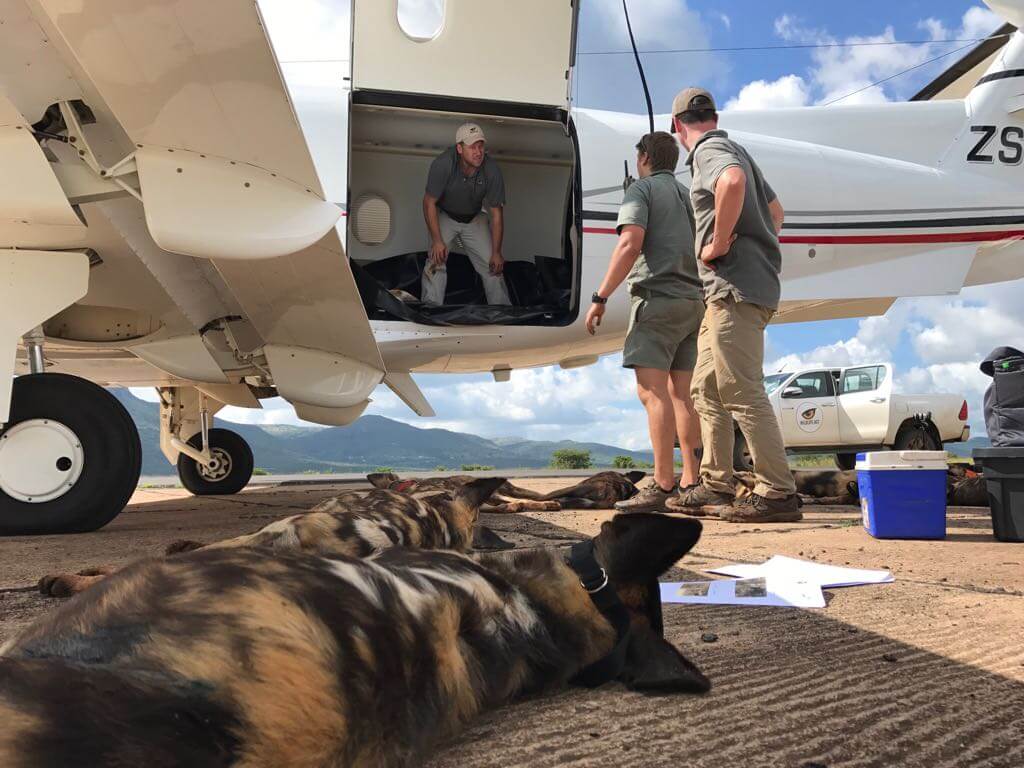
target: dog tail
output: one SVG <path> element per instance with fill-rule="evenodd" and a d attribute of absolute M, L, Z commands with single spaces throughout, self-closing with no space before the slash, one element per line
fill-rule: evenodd
<path fill-rule="evenodd" d="M 61 659 L 30 659 L 0 658 L 0 764 L 8 768 L 67 765 L 145 765 L 149 768 L 167 768 L 186 765 L 201 768 L 232 765 L 238 753 L 238 720 L 228 709 L 210 699 L 208 690 L 196 683 L 163 681 L 153 677 L 142 678 L 114 670 L 69 663 Z"/>

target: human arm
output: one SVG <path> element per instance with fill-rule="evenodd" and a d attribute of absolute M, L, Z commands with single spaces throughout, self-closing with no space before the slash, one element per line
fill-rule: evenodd
<path fill-rule="evenodd" d="M 437 267 L 445 264 L 448 254 L 448 250 L 443 240 L 440 229 L 437 199 L 428 192 L 423 197 L 423 215 L 431 240 L 431 246 L 429 256 L 431 262 Z"/>
<path fill-rule="evenodd" d="M 623 225 L 620 229 L 619 240 L 612 254 L 606 274 L 597 292 L 601 298 L 609 298 L 625 279 L 641 252 L 645 236 L 645 229 L 638 225 Z M 591 335 L 595 334 L 607 305 L 598 303 L 592 303 L 586 318 L 586 328 Z"/>
<path fill-rule="evenodd" d="M 503 273 L 504 261 L 502 250 L 503 232 L 504 228 L 503 215 L 503 206 L 498 205 L 490 208 L 490 224 L 492 244 L 492 252 L 490 260 L 490 271 L 492 275 L 500 275 Z"/>
<path fill-rule="evenodd" d="M 703 247 L 700 256 L 702 262 L 708 264 L 725 255 L 736 240 L 735 228 L 743 208 L 746 190 L 746 175 L 740 165 L 730 165 L 723 170 L 718 177 L 714 187 L 715 205 L 715 223 L 712 240 Z"/>

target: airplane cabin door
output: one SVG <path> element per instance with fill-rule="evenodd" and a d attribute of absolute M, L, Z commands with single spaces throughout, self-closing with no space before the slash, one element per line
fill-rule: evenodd
<path fill-rule="evenodd" d="M 352 0 L 352 90 L 386 92 L 554 107 L 569 111 L 572 73 L 575 61 L 579 0 L 442 0 L 443 17 L 434 35 L 428 38 L 415 36 L 415 30 L 406 31 L 399 18 L 399 0 Z"/>

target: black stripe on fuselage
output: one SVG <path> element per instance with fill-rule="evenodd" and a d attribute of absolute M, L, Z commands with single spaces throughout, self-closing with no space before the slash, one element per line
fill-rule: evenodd
<path fill-rule="evenodd" d="M 784 229 L 800 230 L 817 229 L 831 230 L 852 229 L 905 229 L 928 228 L 959 228 L 979 226 L 995 226 L 1024 224 L 1024 215 L 1007 216 L 967 217 L 960 218 L 877 221 L 837 222 L 785 222 Z M 584 210 L 583 219 L 607 221 L 617 220 L 617 214 L 609 212 Z"/>
<path fill-rule="evenodd" d="M 1024 69 L 1011 69 L 993 73 L 986 75 L 978 80 L 976 87 L 986 83 L 998 80 L 1014 78 L 1020 77 L 1024 77 Z"/>

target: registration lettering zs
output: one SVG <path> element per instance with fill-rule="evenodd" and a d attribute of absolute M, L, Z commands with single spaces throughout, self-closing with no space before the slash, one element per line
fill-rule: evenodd
<path fill-rule="evenodd" d="M 971 133 L 980 135 L 979 139 L 967 155 L 967 162 L 991 164 L 997 162 L 1007 165 L 1020 165 L 1024 159 L 1024 128 L 1016 126 L 1007 126 L 1000 131 L 997 126 L 987 125 L 971 126 Z M 1001 146 L 997 154 L 992 154 L 997 147 L 989 148 L 998 133 Z"/>

